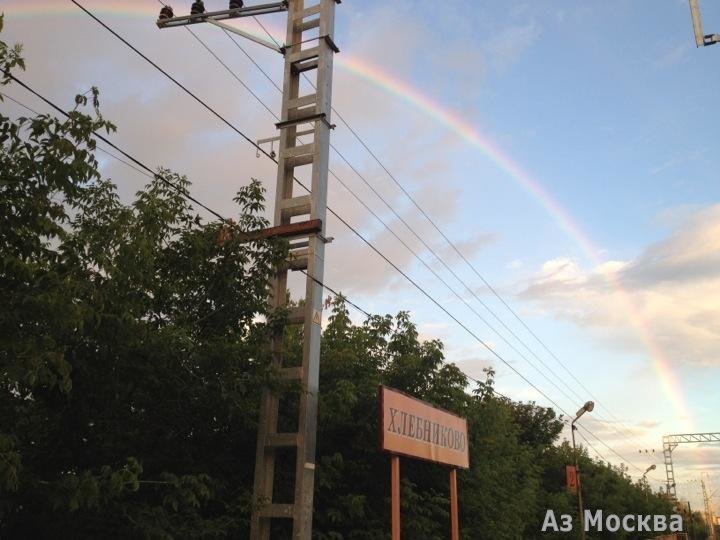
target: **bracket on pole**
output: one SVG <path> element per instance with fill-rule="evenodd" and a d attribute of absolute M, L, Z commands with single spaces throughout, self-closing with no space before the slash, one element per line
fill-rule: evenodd
<path fill-rule="evenodd" d="M 283 1 L 274 3 L 210 12 L 160 19 L 156 21 L 157 26 L 161 29 L 200 23 L 209 22 L 234 18 L 254 16 L 272 13 L 287 11 L 288 7 L 287 1 Z M 244 37 L 249 37 L 245 34 Z"/>
<path fill-rule="evenodd" d="M 275 44 L 253 35 L 240 29 L 219 21 L 214 18 L 208 18 L 206 21 L 227 31 L 238 35 L 268 48 L 279 53 L 283 53 L 283 50 Z"/>
<path fill-rule="evenodd" d="M 269 153 L 272 158 L 276 158 L 276 153 L 274 149 L 274 144 L 280 141 L 280 136 L 276 136 L 257 140 L 256 143 L 259 146 L 269 143 L 270 145 L 270 151 Z M 299 131 L 296 133 L 296 137 L 301 137 L 301 136 L 314 134 L 315 130 L 313 129 L 307 129 L 309 130 Z M 259 158 L 260 156 L 260 149 L 256 149 L 256 157 Z"/>

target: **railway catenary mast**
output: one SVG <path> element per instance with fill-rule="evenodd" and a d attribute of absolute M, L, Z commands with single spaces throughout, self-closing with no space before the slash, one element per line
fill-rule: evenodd
<path fill-rule="evenodd" d="M 208 22 L 280 52 L 284 57 L 284 79 L 280 121 L 275 125 L 279 132 L 277 184 L 273 227 L 265 231 L 264 236 L 282 236 L 290 241 L 290 256 L 287 262 L 279 267 L 271 285 L 271 309 L 286 308 L 288 272 L 300 271 L 305 281 L 305 300 L 290 312 L 285 324 L 302 325 L 303 347 L 301 364 L 291 366 L 283 355 L 283 327 L 277 328 L 271 339 L 272 362 L 284 379 L 299 382 L 302 388 L 296 407 L 281 407 L 281 397 L 266 388 L 261 397 L 256 453 L 251 540 L 269 540 L 273 519 L 291 520 L 294 540 L 310 540 L 312 531 L 321 321 L 324 263 L 327 189 L 333 62 L 333 55 L 339 51 L 334 41 L 334 20 L 336 0 L 292 0 L 244 7 L 242 0 L 230 0 L 228 10 L 207 12 L 201 0 L 192 3 L 190 15 L 177 17 L 168 5 L 162 8 L 157 24 L 161 28 Z M 280 47 L 227 24 L 223 20 L 287 11 L 286 45 Z M 294 452 L 294 493 L 292 502 L 277 502 L 273 496 L 278 456 L 282 452 Z M 309 194 L 295 193 L 294 177 L 307 173 L 311 179 Z M 312 88 L 308 90 L 300 81 L 301 75 L 309 78 Z M 298 411 L 296 418 L 289 418 L 288 410 Z M 298 138 L 301 134 L 312 139 L 301 143 Z"/>

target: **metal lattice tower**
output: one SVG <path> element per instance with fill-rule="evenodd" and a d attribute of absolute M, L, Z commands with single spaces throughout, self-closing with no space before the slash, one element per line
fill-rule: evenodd
<path fill-rule="evenodd" d="M 333 40 L 335 0 L 322 0 L 307 8 L 303 0 L 289 0 L 288 6 L 287 30 L 281 120 L 276 126 L 280 130 L 278 158 L 278 169 L 274 225 L 278 227 L 289 226 L 293 218 L 304 216 L 309 224 L 316 224 L 316 230 L 296 235 L 291 243 L 291 260 L 288 265 L 280 268 L 272 284 L 271 308 L 284 308 L 287 302 L 288 270 L 305 270 L 305 301 L 291 311 L 287 324 L 302 324 L 303 348 L 301 366 L 288 367 L 283 356 L 283 329 L 279 328 L 272 340 L 272 361 L 286 379 L 301 381 L 302 390 L 299 395 L 297 432 L 279 433 L 280 397 L 268 389 L 263 392 L 260 408 L 254 482 L 254 510 L 251 523 L 251 540 L 268 540 L 273 517 L 293 520 L 293 539 L 309 540 L 311 536 L 313 507 L 321 321 L 326 209 L 333 55 L 338 50 Z M 277 452 L 283 448 L 296 449 L 293 503 L 278 503 L 273 500 Z M 300 171 L 310 169 L 311 194 L 294 194 L 294 179 Z M 302 95 L 300 78 L 302 73 L 311 79 L 314 89 Z M 297 137 L 301 134 L 311 136 L 313 140 L 300 145 Z"/>
<path fill-rule="evenodd" d="M 678 444 L 685 443 L 720 442 L 720 432 L 715 433 L 676 434 L 663 436 L 663 452 L 667 481 L 667 494 L 673 502 L 677 502 L 677 496 L 672 457 L 672 453 Z"/>

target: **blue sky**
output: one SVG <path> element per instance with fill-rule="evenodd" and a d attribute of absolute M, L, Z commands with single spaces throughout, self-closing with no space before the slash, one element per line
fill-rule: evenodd
<path fill-rule="evenodd" d="M 662 434 L 693 431 L 720 431 L 720 202 L 720 155 L 718 151 L 720 46 L 695 49 L 687 1 L 527 2 L 383 2 L 347 0 L 337 7 L 336 40 L 342 51 L 408 85 L 442 107 L 461 116 L 520 165 L 569 215 L 595 248 L 589 254 L 535 196 L 459 134 L 411 103 L 337 65 L 334 84 L 334 105 L 502 296 L 599 400 L 598 415 L 623 422 L 604 424 L 589 416 L 585 424 L 624 457 L 642 469 L 654 461 L 638 448 L 661 450 Z M 195 183 L 193 193 L 220 211 L 231 212 L 230 195 L 253 175 L 263 180 L 273 197 L 275 173 L 270 163 L 255 158 L 255 152 L 75 8 L 63 0 L 41 2 L 49 9 L 30 16 L 17 0 L 0 0 L 6 19 L 5 41 L 23 41 L 29 68 L 23 79 L 45 94 L 69 106 L 75 93 L 99 85 L 106 115 L 118 123 L 117 143 L 150 164 L 165 165 L 188 175 Z M 516 398 L 548 403 L 374 255 L 334 219 L 327 224 L 336 241 L 328 247 L 326 281 L 372 312 L 411 311 L 424 337 L 443 339 L 449 359 L 477 377 L 488 364 L 498 371 L 498 389 Z M 158 4 L 152 0 L 86 0 L 85 4 L 255 138 L 273 136 L 272 117 L 184 30 L 158 31 L 152 23 Z M 580 406 L 573 394 L 567 399 L 480 321 L 332 180 L 328 202 L 505 358 L 570 413 Z M 548 377 L 568 382 L 582 397 L 586 396 L 428 226 L 379 167 L 340 124 L 332 140 L 367 179 L 530 348 L 558 373 L 539 367 Z M 449 283 L 519 349 L 524 350 L 429 254 L 341 161 L 333 157 L 334 170 Z M 279 108 L 279 94 L 217 28 L 195 30 L 274 111 Z M 697 503 L 697 489 L 691 481 L 704 471 L 720 486 L 720 451 L 687 447 L 675 453 L 681 494 Z M 687 416 L 681 413 L 662 387 L 646 338 L 650 336 L 673 374 L 673 391 L 686 404 Z M 146 180 L 109 158 L 103 166 L 127 198 Z M 251 43 L 245 49 L 279 81 L 282 59 Z M 720 2 L 701 1 L 706 33 L 720 32 Z M 3 90 L 34 107 L 43 107 L 16 87 Z M 266 22 L 282 37 L 282 16 L 271 16 Z M 613 463 L 622 461 L 597 442 L 595 447 Z M 613 274 L 623 283 L 623 295 L 610 285 Z M 224 2 L 207 0 L 208 9 L 224 8 Z M 177 14 L 190 9 L 179 2 L 172 2 Z M 259 31 L 252 21 L 241 22 L 244 28 Z"/>

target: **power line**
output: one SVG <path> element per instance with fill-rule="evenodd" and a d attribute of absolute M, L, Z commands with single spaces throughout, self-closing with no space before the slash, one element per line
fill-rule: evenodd
<path fill-rule="evenodd" d="M 636 465 L 631 461 L 622 455 L 611 447 L 586 427 L 579 424 L 577 425 L 588 433 L 597 441 L 616 456 L 631 465 L 640 472 L 644 472 L 644 470 Z"/>
<path fill-rule="evenodd" d="M 164 183 L 196 204 L 221 220 L 225 222 L 225 218 L 190 195 L 187 191 L 168 180 L 164 176 L 157 173 L 118 147 L 108 139 L 96 131 L 92 131 L 94 135 L 103 142 L 122 154 L 126 158 L 151 175 Z M 34 90 L 9 72 L 5 72 L 7 76 L 57 111 L 68 118 L 71 118 L 70 114 Z"/>
<path fill-rule="evenodd" d="M 301 269 L 302 272 L 316 283 L 326 289 L 334 296 L 341 299 L 369 318 L 373 317 L 370 313 L 351 300 L 346 296 Z M 146 170 L 142 170 L 131 163 L 116 155 L 100 147 L 96 147 L 101 151 L 142 175 L 153 178 L 158 175 L 148 173 L 149 167 L 141 164 Z M 37 93 L 18 79 L 13 76 L 13 80 L 31 92 L 49 105 L 69 118 L 68 114 L 49 100 Z M 7 94 L 0 91 L 0 96 L 5 97 L 19 106 L 36 115 L 41 115 L 41 113 Z M 486 384 L 478 379 L 464 372 L 463 373 L 467 378 L 479 384 Z M 508 400 L 512 400 L 493 388 L 489 388 L 493 393 Z M 108 143 L 125 155 L 129 155 L 112 143 Z M 132 158 L 134 162 L 141 163 L 136 158 Z M 187 197 L 187 193 L 181 191 L 182 195 Z"/>
<path fill-rule="evenodd" d="M 199 205 L 224 221 L 222 215 L 204 205 L 191 196 L 186 190 L 182 189 L 163 177 L 153 172 L 148 166 L 96 132 L 92 132 L 101 140 L 119 152 L 128 159 L 149 173 L 154 177 L 163 181 L 189 200 Z M 14 81 L 54 109 L 70 119 L 72 118 L 70 114 L 48 99 L 43 96 L 11 74 L 8 74 Z M 303 271 L 308 277 L 337 297 L 339 297 L 369 317 L 371 317 L 370 313 L 365 310 L 307 272 Z M 499 355 L 491 349 L 489 350 L 532 387 L 552 403 L 557 409 L 567 415 L 568 413 L 564 410 L 548 396 L 544 393 Z M 421 289 L 420 290 L 449 316 L 457 322 L 487 348 L 486 344 L 439 304 L 427 293 Z M 604 445 L 616 455 L 629 463 L 632 463 L 607 445 L 591 432 L 588 428 L 582 427 L 590 434 Z M 37 114 L 38 113 L 15 99 L 3 94 L 19 105 Z M 460 370 L 467 378 L 474 381 L 479 384 L 484 384 L 476 378 Z M 139 170 L 115 155 L 109 154 L 134 169 Z M 511 399 L 501 394 L 492 388 L 489 389 L 494 393 L 506 399 Z M 380 252 L 376 250 L 380 255 L 384 257 Z M 411 279 L 410 281 L 418 287 Z M 367 242 L 363 237 L 360 238 Z"/>
<path fill-rule="evenodd" d="M 531 362 L 528 358 L 513 345 L 484 318 L 477 311 L 470 303 L 453 289 L 423 258 L 395 233 L 389 225 L 381 218 L 348 186 L 331 170 L 329 171 L 348 192 L 370 213 L 418 260 L 447 288 L 462 302 L 487 326 L 565 397 L 572 402 L 572 398 L 551 379 Z M 452 275 L 467 291 L 511 333 L 549 372 L 554 371 L 541 359 L 502 321 L 453 270 L 447 263 L 407 222 L 393 207 L 349 161 L 332 143 L 331 147 L 344 162 L 385 205 L 405 227 Z M 237 41 L 230 33 L 223 29 L 226 35 L 250 60 L 273 85 L 279 92 L 283 91 L 267 73 Z M 276 118 L 278 117 L 269 108 L 255 93 L 250 91 L 257 101 Z M 267 30 L 255 16 L 254 18 L 269 37 L 279 46 L 279 43 Z M 224 62 L 220 61 L 221 65 L 236 79 L 241 80 Z M 217 60 L 218 56 L 204 43 L 195 36 Z M 583 399 L 570 386 L 566 385 L 578 399 Z M 333 113 L 340 117 L 336 109 L 332 108 Z M 352 130 L 345 120 L 341 118 L 344 124 Z M 312 82 L 305 78 L 311 86 Z M 242 86 L 248 87 L 243 81 Z"/>
<path fill-rule="evenodd" d="M 385 205 L 395 216 L 479 303 L 546 369 L 560 381 L 578 400 L 584 400 L 573 387 L 566 382 L 549 366 L 497 315 L 407 222 L 332 143 L 331 147 L 346 164 Z M 419 205 L 385 166 L 377 156 L 337 110 L 333 107 L 333 112 L 424 216 L 505 306 L 541 344 L 584 390 L 606 410 L 625 430 L 623 436 L 638 444 L 626 426 L 585 387 L 577 378 L 524 322 L 491 285 L 463 255 L 452 241 L 443 233 L 432 219 Z M 462 297 L 442 278 L 411 248 L 363 201 L 330 169 L 330 174 L 363 206 L 437 278 L 485 324 L 567 399 L 573 403 L 573 399 L 503 336 L 478 313 L 466 299 Z M 227 30 L 223 29 L 226 35 L 244 54 L 278 91 L 282 92 L 279 86 Z M 248 87 L 232 69 L 227 66 L 204 42 L 195 35 L 193 36 L 215 57 L 226 70 L 247 89 Z M 253 17 L 260 27 L 276 45 L 280 44 L 257 17 Z M 253 91 L 249 90 L 253 97 L 276 118 L 278 117 Z M 622 433 L 611 421 L 597 414 L 598 418 L 620 434 Z M 305 77 L 306 81 L 312 86 L 312 82 Z"/>
<path fill-rule="evenodd" d="M 368 145 L 336 109 L 332 107 L 332 112 L 346 127 L 356 139 L 378 164 L 395 184 L 454 251 L 513 316 L 554 359 L 573 380 L 619 424 L 625 430 L 625 436 L 637 443 L 628 427 L 612 413 L 612 411 L 596 398 L 592 393 L 529 326 L 525 322 L 478 270 L 440 228 L 437 224 L 419 204 L 403 185 L 391 172 Z M 477 296 L 473 294 L 482 305 L 488 309 L 499 322 L 512 333 L 517 340 L 548 369 L 545 363 L 517 337 L 515 333 L 486 306 Z M 252 17 L 265 33 L 277 46 L 281 45 L 256 16 Z M 279 91 L 277 85 L 255 61 L 251 60 Z M 247 53 L 226 30 L 226 35 L 249 57 Z M 566 384 L 572 393 L 582 400 L 572 387 Z M 604 420 L 607 424 L 611 424 L 611 422 Z"/>
<path fill-rule="evenodd" d="M 349 228 L 364 242 L 387 262 L 392 266 L 431 301 L 484 346 L 488 350 L 497 357 L 526 382 L 562 411 L 562 409 L 559 405 L 512 366 L 465 325 L 440 304 L 421 287 L 353 228 L 335 212 L 329 208 L 327 209 Z M 271 156 L 216 112 L 203 101 L 168 74 L 128 42 L 82 6 L 75 0 L 70 0 L 146 60 L 168 77 L 224 122 L 240 133 L 243 137 L 261 152 L 272 160 L 275 161 Z M 256 19 L 259 25 L 272 37 L 260 21 Z"/>
<path fill-rule="evenodd" d="M 373 317 L 370 313 L 348 298 L 326 284 L 318 280 L 313 276 L 309 275 L 305 270 L 300 270 L 306 275 L 315 282 L 327 290 L 334 296 L 341 299 L 368 317 Z M 154 176 L 138 168 L 114 154 L 99 147 L 97 148 L 106 153 L 123 164 L 139 173 L 152 178 Z M 5 93 L 0 92 L 1 95 L 29 111 L 37 115 L 42 114 Z M 512 401 L 511 399 L 490 386 L 488 389 L 493 393 L 507 400 Z M 578 434 L 585 440 L 589 447 L 595 451 L 597 455 L 604 459 L 604 458 L 581 433 Z M 478 379 L 464 372 L 463 373 L 467 378 L 479 384 L 486 384 Z M 43 97 L 39 97 L 54 107 L 56 107 Z M 58 106 L 56 109 L 64 113 Z M 18 79 L 13 79 L 19 83 Z M 29 87 L 25 87 L 30 91 Z"/>
<path fill-rule="evenodd" d="M 139 168 L 115 154 L 107 150 L 100 146 L 96 146 L 98 150 L 120 162 L 139 173 L 149 178 L 154 178 L 154 175 L 147 172 Z M 0 96 L 4 97 L 30 112 L 38 116 L 42 114 L 4 92 L 0 92 Z"/>
<path fill-rule="evenodd" d="M 586 445 L 594 451 L 602 461 L 607 461 L 607 460 L 590 442 L 583 434 L 578 431 L 578 435 L 585 441 Z"/>
<path fill-rule="evenodd" d="M 129 160 L 138 165 L 137 167 L 131 163 L 110 152 L 98 147 L 102 151 L 137 172 L 151 178 L 157 178 L 163 181 L 184 197 L 197 204 L 217 217 L 223 222 L 228 221 L 218 212 L 211 209 L 193 197 L 185 190 L 156 173 L 152 173 L 152 169 L 111 142 L 93 130 L 93 134 L 119 152 Z M 326 289 L 335 296 L 341 298 L 350 305 L 368 317 L 372 316 L 370 313 L 337 291 L 333 288 L 322 282 L 304 270 L 299 270 L 315 282 Z M 11 74 L 8 74 L 13 80 L 54 109 L 70 119 L 70 114 L 65 111 L 53 102 L 43 96 Z M 16 99 L 1 91 L 0 94 L 9 99 L 18 105 L 35 114 L 39 115 L 42 114 Z"/>
<path fill-rule="evenodd" d="M 510 363 L 442 305 L 405 272 L 401 269 L 345 220 L 329 207 L 327 211 L 331 213 L 369 247 L 374 251 L 399 273 L 420 292 L 454 321 L 493 355 L 558 409 L 567 415 L 568 413 L 551 398 L 514 367 Z M 96 16 L 75 0 L 70 0 L 73 3 L 127 46 L 163 74 L 215 116 L 253 146 L 261 153 L 276 163 L 275 159 L 240 130 L 201 99 L 145 55 Z M 307 191 L 306 186 L 296 178 L 293 179 Z"/>
<path fill-rule="evenodd" d="M 405 272 L 394 263 L 346 221 L 329 207 L 329 211 L 352 231 L 369 247 L 374 251 L 397 271 L 410 283 L 428 299 L 459 325 L 494 356 L 500 360 L 523 380 L 532 387 L 559 410 L 564 410 L 555 401 L 528 379 L 468 327 L 450 312 Z M 69 0 L 149 63 L 192 97 L 205 108 L 248 142 L 274 162 L 278 162 L 243 132 L 226 119 L 200 98 L 121 36 L 92 13 L 75 0 Z M 64 115 L 69 116 L 63 110 L 41 96 L 16 78 L 11 75 L 13 79 Z M 102 139 L 138 165 L 152 173 L 150 169 L 116 147 L 109 141 L 103 137 Z M 295 178 L 295 182 L 301 183 Z"/>
<path fill-rule="evenodd" d="M 397 240 L 459 300 L 465 304 L 481 321 L 541 376 L 570 402 L 574 401 L 556 382 L 549 377 L 533 363 L 477 311 L 467 299 L 463 297 L 455 290 L 411 247 L 374 211 L 334 172 L 331 167 L 328 172 Z M 351 169 L 391 211 L 405 226 L 465 288 L 469 292 L 492 314 L 510 331 L 513 336 L 525 346 L 545 368 L 555 375 L 552 369 L 527 347 L 513 331 L 500 319 L 493 312 L 425 241 L 410 226 L 355 167 L 350 163 L 344 155 L 331 144 L 330 146 Z M 279 119 L 276 113 L 254 92 L 247 85 L 205 42 L 190 29 L 185 27 L 191 34 L 220 64 L 236 80 L 277 120 Z M 237 44 L 230 34 L 226 32 L 229 37 Z M 578 399 L 582 399 L 579 395 L 575 394 Z M 265 76 L 270 78 L 264 71 Z M 566 384 L 574 393 L 573 389 Z"/>

